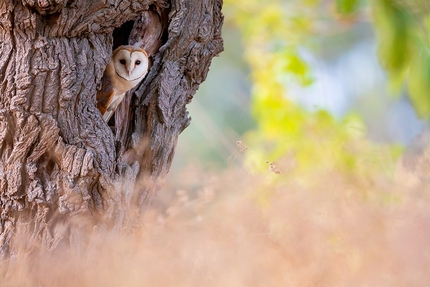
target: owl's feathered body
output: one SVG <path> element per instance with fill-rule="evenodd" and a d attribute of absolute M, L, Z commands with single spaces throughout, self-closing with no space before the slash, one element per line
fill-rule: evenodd
<path fill-rule="evenodd" d="M 130 46 L 120 46 L 113 52 L 111 60 L 107 66 L 103 76 L 100 89 L 97 94 L 97 104 L 98 108 L 102 114 L 105 121 L 108 122 L 110 118 L 122 100 L 126 92 L 135 87 L 145 76 L 147 72 L 149 63 L 147 54 L 143 49 Z"/>

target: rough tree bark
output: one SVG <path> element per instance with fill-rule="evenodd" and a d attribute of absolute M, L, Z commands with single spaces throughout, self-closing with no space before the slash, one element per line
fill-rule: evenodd
<path fill-rule="evenodd" d="M 98 218 L 110 219 L 111 226 L 121 227 L 127 209 L 132 202 L 143 208 L 147 206 L 160 186 L 162 180 L 169 170 L 178 136 L 188 125 L 190 120 L 185 107 L 207 75 L 211 59 L 222 51 L 221 27 L 223 18 L 221 12 L 222 0 L 0 0 L 0 251 L 4 256 L 14 251 L 8 247 L 13 234 L 18 230 L 40 240 L 50 249 L 65 241 L 70 243 L 73 239 L 73 218 L 85 218 L 94 221 Z M 114 47 L 123 44 L 133 44 L 137 42 L 150 52 L 152 65 L 146 77 L 134 92 L 129 92 L 110 123 L 114 128 L 104 123 L 95 103 L 96 90 Z M 92 226 L 93 221 L 79 221 L 81 225 Z"/>

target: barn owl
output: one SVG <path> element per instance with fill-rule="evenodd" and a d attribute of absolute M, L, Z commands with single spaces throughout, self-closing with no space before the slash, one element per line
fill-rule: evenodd
<path fill-rule="evenodd" d="M 107 66 L 101 81 L 103 85 L 97 94 L 97 106 L 101 113 L 105 122 L 108 122 L 110 118 L 122 100 L 126 92 L 135 87 L 146 75 L 148 68 L 148 58 L 147 54 L 143 49 L 130 46 L 120 46 L 113 52 L 111 60 Z"/>

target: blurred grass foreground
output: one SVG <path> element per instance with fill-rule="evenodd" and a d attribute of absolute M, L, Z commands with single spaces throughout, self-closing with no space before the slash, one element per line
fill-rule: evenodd
<path fill-rule="evenodd" d="M 224 0 L 226 52 L 213 64 L 210 76 L 190 107 L 194 119 L 191 126 L 180 139 L 174 167 L 156 201 L 141 222 L 135 222 L 125 230 L 111 231 L 96 227 L 86 237 L 85 244 L 53 254 L 44 251 L 42 247 L 13 255 L 9 261 L 0 264 L 3 281 L 0 286 L 300 286 L 430 286 L 430 197 L 428 191 L 430 165 L 428 132 L 414 140 L 430 116 L 430 98 L 428 94 L 430 82 L 430 60 L 428 34 L 430 5 L 425 1 L 365 0 L 271 0 Z M 223 79 L 223 86 L 216 79 Z M 242 42 L 236 40 L 239 34 Z"/>

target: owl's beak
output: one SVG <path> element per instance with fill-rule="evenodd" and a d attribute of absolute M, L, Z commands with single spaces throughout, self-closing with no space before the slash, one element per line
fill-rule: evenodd
<path fill-rule="evenodd" d="M 130 66 L 126 68 L 128 75 L 129 76 L 131 76 L 132 70 L 133 72 L 133 68 L 130 64 Z"/>

